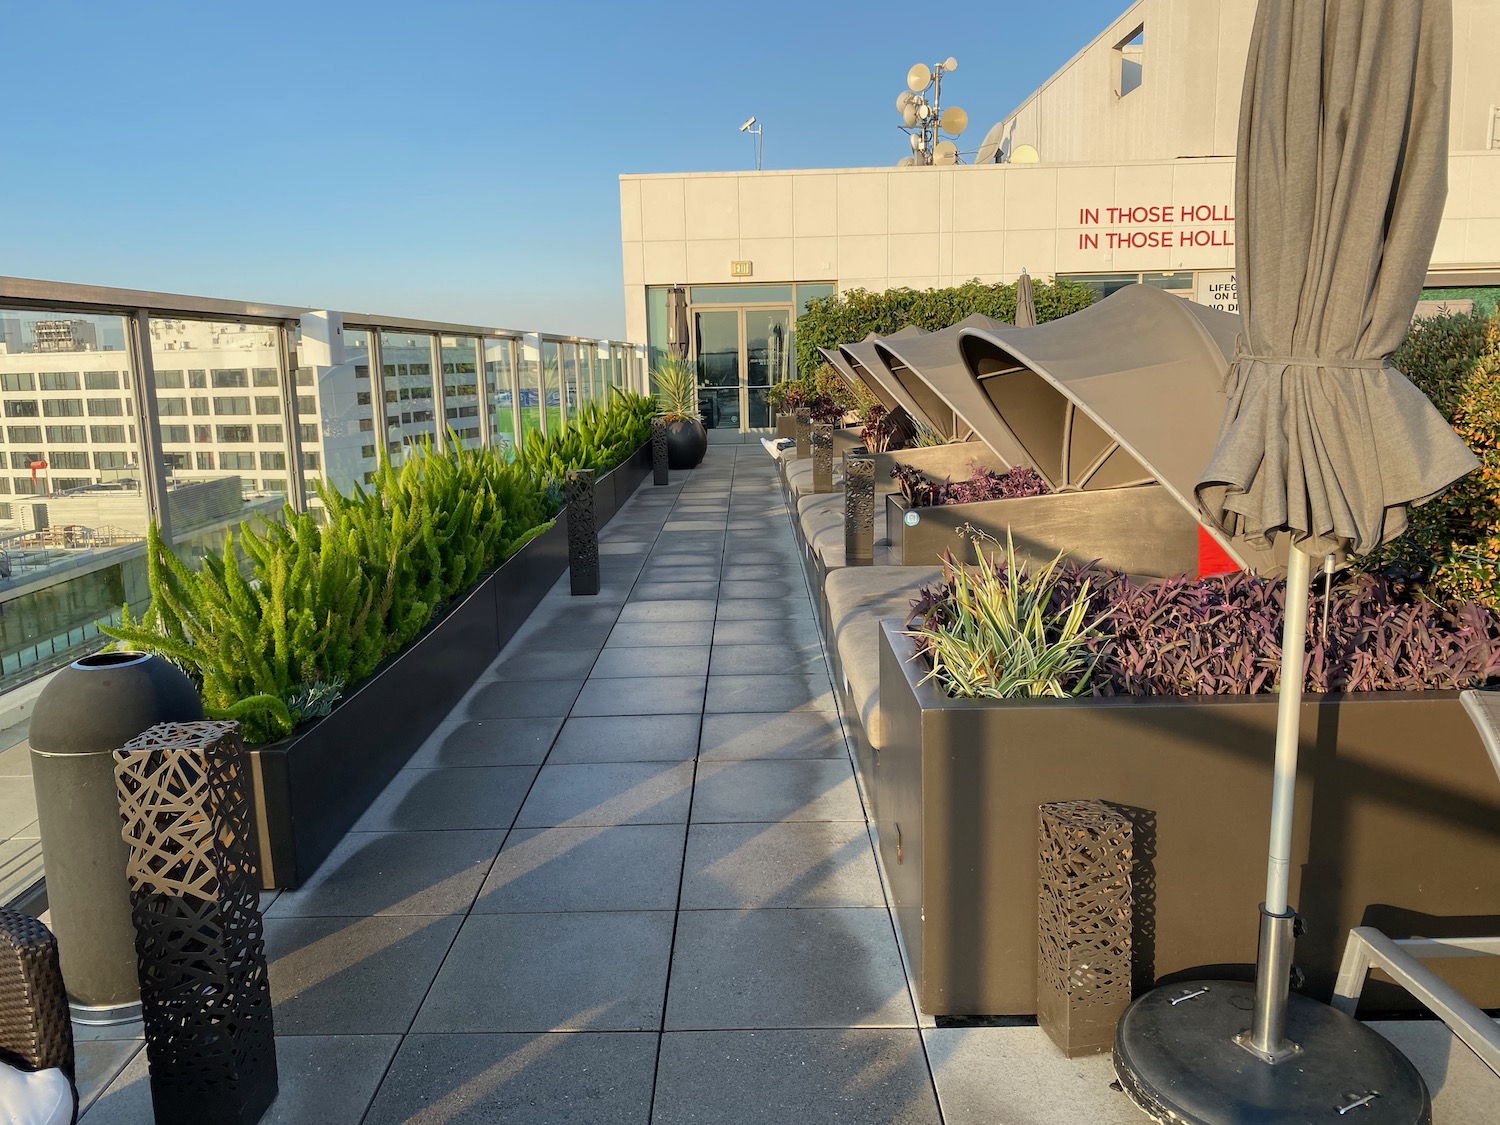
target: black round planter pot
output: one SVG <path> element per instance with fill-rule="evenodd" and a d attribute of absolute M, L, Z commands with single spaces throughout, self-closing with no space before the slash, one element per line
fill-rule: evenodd
<path fill-rule="evenodd" d="M 695 419 L 678 418 L 668 422 L 666 429 L 669 468 L 679 470 L 695 468 L 705 457 L 708 446 L 707 432 L 702 422 Z"/>
<path fill-rule="evenodd" d="M 29 739 L 52 927 L 58 941 L 61 965 L 76 1019 L 104 1023 L 130 1017 L 140 1002 L 129 897 L 125 876 L 128 849 L 124 842 L 115 785 L 113 751 L 159 722 L 202 720 L 204 711 L 192 681 L 169 661 L 143 652 L 111 652 L 86 657 L 57 672 L 38 698 L 30 722 Z"/>

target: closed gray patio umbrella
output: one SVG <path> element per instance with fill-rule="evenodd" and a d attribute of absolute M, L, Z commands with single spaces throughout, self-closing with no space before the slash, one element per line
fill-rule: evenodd
<path fill-rule="evenodd" d="M 1425 1121 L 1431 1113 L 1427 1092 L 1414 1068 L 1372 1030 L 1300 996 L 1288 996 L 1294 917 L 1287 898 L 1311 557 L 1345 549 L 1365 553 L 1404 530 L 1407 508 L 1439 493 L 1478 463 L 1430 402 L 1391 365 L 1390 356 L 1406 334 L 1430 258 L 1446 196 L 1452 17 L 1448 0 L 1262 0 L 1256 13 L 1242 98 L 1236 174 L 1237 274 L 1244 324 L 1219 440 L 1195 490 L 1205 517 L 1226 532 L 1264 543 L 1281 534 L 1290 537 L 1267 885 L 1253 1005 L 1245 985 L 1208 981 L 1148 994 L 1129 1009 L 1116 1036 L 1116 1064 L 1123 1086 L 1153 1117 L 1224 1122 L 1320 1120 L 1357 1103 L 1360 1122 Z"/>
<path fill-rule="evenodd" d="M 1025 327 L 1037 324 L 1037 319 L 1032 280 L 1024 267 L 1017 283 L 1015 322 L 1016 327 Z"/>

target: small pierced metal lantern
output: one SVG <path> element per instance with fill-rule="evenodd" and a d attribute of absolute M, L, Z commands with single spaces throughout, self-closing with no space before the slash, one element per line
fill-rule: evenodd
<path fill-rule="evenodd" d="M 796 459 L 803 459 L 809 457 L 811 453 L 811 447 L 810 443 L 812 422 L 810 410 L 799 409 L 795 414 Z"/>
<path fill-rule="evenodd" d="M 571 592 L 574 596 L 599 594 L 601 586 L 599 544 L 597 531 L 594 488 L 595 476 L 594 470 L 569 470 L 566 479 L 570 583 Z"/>
<path fill-rule="evenodd" d="M 818 493 L 829 493 L 833 491 L 832 463 L 833 459 L 833 425 L 824 423 L 812 425 L 809 441 L 813 464 L 813 492 Z"/>
<path fill-rule="evenodd" d="M 845 485 L 845 561 L 851 565 L 871 562 L 873 558 L 873 526 L 875 502 L 875 461 L 869 455 L 846 454 L 844 463 Z"/>
<path fill-rule="evenodd" d="M 249 765 L 236 722 L 159 723 L 115 752 L 115 777 L 125 840 L 130 850 L 126 874 L 132 905 L 151 1089 L 157 1125 L 252 1125 L 275 1098 L 279 1086 L 254 846 Z"/>
<path fill-rule="evenodd" d="M 1038 917 L 1038 1022 L 1068 1057 L 1099 1052 L 1111 1046 L 1118 1021 L 1131 1000 L 1131 898 L 1132 822 L 1102 801 L 1053 802 L 1040 806 L 1039 904 Z"/>
<path fill-rule="evenodd" d="M 654 486 L 666 486 L 669 482 L 669 457 L 667 441 L 667 420 L 660 416 L 652 418 L 651 449 Z"/>

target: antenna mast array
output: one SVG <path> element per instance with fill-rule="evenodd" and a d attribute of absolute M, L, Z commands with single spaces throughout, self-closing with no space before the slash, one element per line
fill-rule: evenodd
<path fill-rule="evenodd" d="M 968 124 L 967 112 L 956 106 L 941 108 L 941 83 L 943 75 L 957 69 L 957 59 L 951 56 L 944 61 L 930 66 L 922 63 L 914 64 L 907 73 L 907 88 L 897 96 L 896 107 L 903 120 L 902 130 L 909 135 L 911 154 L 898 161 L 898 167 L 958 164 L 958 150 L 953 141 L 945 138 L 959 135 Z"/>

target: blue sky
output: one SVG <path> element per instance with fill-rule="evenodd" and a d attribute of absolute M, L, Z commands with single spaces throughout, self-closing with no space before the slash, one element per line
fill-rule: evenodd
<path fill-rule="evenodd" d="M 909 65 L 955 56 L 961 65 L 944 84 L 944 102 L 969 110 L 967 147 L 1127 6 L 1127 0 L 909 3 L 487 3 L 312 0 L 251 4 L 5 0 L 0 4 L 6 120 L 0 153 L 0 274 L 617 337 L 623 333 L 617 175 L 621 173 L 753 168 L 753 140 L 736 129 L 752 113 L 763 123 L 766 168 L 891 165 L 907 151 L 893 104 Z"/>

